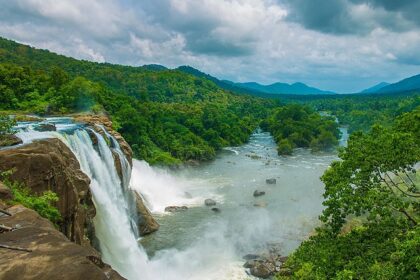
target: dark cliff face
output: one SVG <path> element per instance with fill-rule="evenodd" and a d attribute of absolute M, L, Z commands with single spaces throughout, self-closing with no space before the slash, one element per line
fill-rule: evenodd
<path fill-rule="evenodd" d="M 88 228 L 89 229 L 93 228 L 92 223 L 95 212 L 89 188 L 90 180 L 80 169 L 79 163 L 74 155 L 68 147 L 58 139 L 48 139 L 36 141 L 27 145 L 0 151 L 0 171 L 15 170 L 10 179 L 13 181 L 17 181 L 23 184 L 34 192 L 39 194 L 45 191 L 50 190 L 58 194 L 59 200 L 56 205 L 60 212 L 63 220 L 60 224 L 60 231 L 66 235 L 70 240 L 78 244 L 85 245 L 90 245 Z"/>

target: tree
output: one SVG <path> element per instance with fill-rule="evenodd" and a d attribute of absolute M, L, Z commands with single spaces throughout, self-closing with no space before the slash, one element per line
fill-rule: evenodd
<path fill-rule="evenodd" d="M 369 133 L 358 132 L 351 135 L 348 143 L 348 147 L 339 153 L 340 161 L 333 162 L 331 166 L 324 174 L 321 179 L 325 184 L 324 203 L 326 207 L 320 219 L 329 225 L 335 233 L 339 231 L 349 215 L 361 216 L 366 213 L 371 220 L 391 217 L 398 212 L 408 219 L 413 226 L 418 222 L 416 217 L 419 213 L 419 204 L 420 194 L 414 166 L 420 159 L 420 148 L 413 134 L 402 131 L 388 129 L 375 125 Z"/>
<path fill-rule="evenodd" d="M 14 119 L 5 114 L 1 114 L 0 112 L 0 139 L 5 137 L 6 136 L 14 133 L 15 132 L 13 129 L 13 128 L 16 123 Z"/>

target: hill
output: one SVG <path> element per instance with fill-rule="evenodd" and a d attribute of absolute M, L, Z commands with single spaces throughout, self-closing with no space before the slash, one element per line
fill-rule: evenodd
<path fill-rule="evenodd" d="M 298 82 L 293 84 L 281 83 L 277 82 L 269 85 L 262 85 L 258 83 L 254 82 L 250 82 L 246 83 L 237 83 L 234 85 L 244 88 L 259 91 L 263 93 L 272 94 L 286 94 L 307 95 L 330 94 L 334 94 L 333 92 L 321 90 L 313 87 L 307 86 L 306 84 Z"/>
<path fill-rule="evenodd" d="M 380 83 L 379 83 L 373 86 L 362 91 L 360 92 L 363 93 L 374 93 L 387 86 L 391 84 L 386 82 L 382 82 Z"/>
<path fill-rule="evenodd" d="M 419 90 L 420 88 L 420 74 L 402 80 L 396 83 L 391 84 L 387 86 L 381 88 L 377 91 L 375 92 L 382 93 L 389 93 L 406 91 Z"/>

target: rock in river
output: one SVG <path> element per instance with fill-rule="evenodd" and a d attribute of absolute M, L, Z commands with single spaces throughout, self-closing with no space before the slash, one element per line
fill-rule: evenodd
<path fill-rule="evenodd" d="M 171 212 L 171 213 L 183 211 L 187 210 L 189 208 L 186 206 L 169 206 L 165 208 L 165 212 Z"/>
<path fill-rule="evenodd" d="M 263 191 L 255 190 L 253 194 L 254 197 L 258 197 L 264 195 L 265 195 L 265 191 Z"/>
<path fill-rule="evenodd" d="M 215 206 L 216 205 L 216 201 L 215 201 L 212 199 L 206 199 L 204 202 L 206 206 Z"/>
<path fill-rule="evenodd" d="M 220 208 L 214 207 L 210 209 L 212 210 L 212 211 L 216 213 L 220 213 L 221 212 Z"/>
<path fill-rule="evenodd" d="M 270 179 L 266 179 L 266 183 L 269 184 L 276 184 L 276 179 L 274 178 L 268 178 Z"/>

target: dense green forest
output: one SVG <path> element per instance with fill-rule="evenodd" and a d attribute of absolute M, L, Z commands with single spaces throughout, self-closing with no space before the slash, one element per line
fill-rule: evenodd
<path fill-rule="evenodd" d="M 340 133 L 338 129 L 338 125 L 334 118 L 329 116 L 323 116 L 309 107 L 295 104 L 289 105 L 277 108 L 272 111 L 268 118 L 262 121 L 261 128 L 270 132 L 278 145 L 278 153 L 282 155 L 290 155 L 295 147 L 310 147 L 313 151 L 326 150 L 333 148 L 338 144 L 338 140 Z"/>

